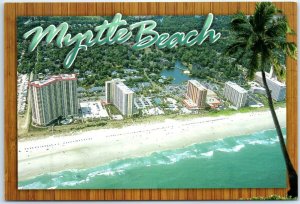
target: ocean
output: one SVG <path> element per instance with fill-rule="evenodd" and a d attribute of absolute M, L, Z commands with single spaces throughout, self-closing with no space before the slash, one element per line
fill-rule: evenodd
<path fill-rule="evenodd" d="M 284 161 L 275 129 L 258 132 L 251 134 L 232 137 L 205 143 L 196 144 L 179 149 L 151 153 L 151 155 L 137 158 L 131 158 L 112 162 L 106 165 L 81 170 L 75 169 L 47 174 L 41 175 L 35 178 L 17 183 L 20 189 L 121 189 L 184 188 L 286 188 L 286 173 Z M 284 135 L 286 134 L 286 128 L 282 128 Z"/>

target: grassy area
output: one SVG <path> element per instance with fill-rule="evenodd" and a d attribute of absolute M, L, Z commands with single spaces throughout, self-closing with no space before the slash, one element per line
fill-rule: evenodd
<path fill-rule="evenodd" d="M 31 106 L 27 105 L 27 107 L 25 111 L 25 114 L 19 115 L 18 113 L 17 120 L 17 126 L 18 134 L 26 134 L 30 129 L 30 123 L 32 115 L 31 108 Z"/>
<path fill-rule="evenodd" d="M 26 121 L 26 117 L 27 116 L 23 115 L 18 114 L 17 118 L 17 122 L 18 132 L 22 132 L 23 133 L 25 131 L 27 130 L 24 128 L 24 125 Z"/>
<path fill-rule="evenodd" d="M 30 101 L 31 101 L 31 92 L 29 91 L 27 96 L 27 100 L 28 104 L 26 104 L 26 108 L 23 116 L 18 114 L 17 119 L 17 126 L 18 134 L 25 134 L 29 131 L 32 115 L 32 109 Z M 30 77 L 30 81 L 32 80 L 33 76 L 34 76 L 32 72 L 31 71 Z"/>
<path fill-rule="evenodd" d="M 109 104 L 105 106 L 107 109 L 109 114 L 112 115 L 121 115 L 121 113 L 114 105 L 110 104 Z"/>
<path fill-rule="evenodd" d="M 245 107 L 241 108 L 238 110 L 228 109 L 220 111 L 211 111 L 206 115 L 209 116 L 216 116 L 225 115 L 225 116 L 234 114 L 239 113 L 256 112 L 264 111 L 269 110 L 269 107 L 267 106 L 266 106 L 259 108 Z M 286 103 L 284 102 L 276 102 L 275 104 L 274 102 L 274 107 L 276 108 L 283 107 L 281 108 L 286 107 Z"/>
<path fill-rule="evenodd" d="M 97 119 L 84 121 L 80 120 L 77 120 L 72 123 L 73 124 L 65 125 L 49 126 L 45 127 L 41 127 L 30 125 L 29 130 L 29 132 L 18 134 L 19 139 L 20 138 L 32 138 L 49 135 L 59 135 L 67 133 L 68 135 L 73 132 L 78 132 L 81 130 L 87 131 L 89 130 L 93 130 L 101 128 L 122 128 L 120 127 L 131 125 L 135 123 L 133 119 L 131 118 L 125 118 L 125 119 L 121 121 L 109 120 L 101 120 Z"/>

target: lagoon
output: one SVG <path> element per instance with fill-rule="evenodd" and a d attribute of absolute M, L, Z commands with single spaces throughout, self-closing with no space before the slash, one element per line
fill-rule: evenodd
<path fill-rule="evenodd" d="M 187 70 L 187 66 L 186 68 L 178 59 L 175 63 L 175 68 L 173 69 L 168 69 L 170 70 L 164 69 L 161 73 L 160 72 L 161 76 L 172 77 L 175 79 L 172 82 L 172 84 L 180 84 L 187 81 L 188 80 L 192 79 L 191 78 L 189 75 L 183 73 L 184 70 Z"/>

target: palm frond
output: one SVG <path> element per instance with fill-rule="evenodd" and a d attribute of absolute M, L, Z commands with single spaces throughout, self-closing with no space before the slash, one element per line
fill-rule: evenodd
<path fill-rule="evenodd" d="M 245 50 L 247 46 L 247 42 L 243 41 L 236 41 L 225 48 L 225 53 L 226 55 L 230 55 L 238 53 L 239 50 L 244 48 Z"/>
<path fill-rule="evenodd" d="M 275 74 L 280 81 L 285 80 L 286 74 L 286 70 L 284 68 L 275 56 L 274 58 L 271 59 L 273 59 L 272 63 Z"/>
<path fill-rule="evenodd" d="M 288 28 L 288 24 L 286 19 L 285 17 L 281 17 L 277 19 L 272 21 L 266 28 L 266 30 L 265 32 L 267 36 L 273 38 L 271 37 L 283 36 L 281 35 L 285 36 L 287 32 Z"/>
<path fill-rule="evenodd" d="M 234 32 L 241 33 L 249 33 L 253 32 L 252 29 L 251 25 L 250 25 L 249 21 L 246 16 L 242 13 L 237 13 L 233 18 L 231 22 L 231 28 Z"/>
<path fill-rule="evenodd" d="M 275 6 L 270 2 L 261 2 L 256 4 L 256 9 L 253 17 L 254 25 L 255 25 L 254 30 L 256 32 L 263 32 L 265 28 L 265 27 L 273 18 L 277 13 L 278 12 Z"/>
<path fill-rule="evenodd" d="M 287 55 L 292 58 L 296 60 L 297 60 L 297 47 L 295 43 L 293 42 L 286 42 L 285 46 L 284 50 L 285 49 Z"/>

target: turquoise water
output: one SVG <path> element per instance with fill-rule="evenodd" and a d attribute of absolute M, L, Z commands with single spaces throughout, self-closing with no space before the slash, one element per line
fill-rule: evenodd
<path fill-rule="evenodd" d="M 284 162 L 276 134 L 276 130 L 268 130 L 252 134 L 236 137 L 228 138 L 207 143 L 196 144 L 180 149 L 152 153 L 151 155 L 144 157 L 127 159 L 113 162 L 107 165 L 83 170 L 74 170 L 42 175 L 30 180 L 19 182 L 19 188 L 24 189 L 43 189 L 47 188 L 68 189 L 95 189 L 99 188 L 112 189 L 125 188 L 129 189 L 140 188 L 270 188 L 280 188 L 286 186 L 285 179 L 286 179 Z M 286 128 L 282 130 L 286 135 Z"/>
<path fill-rule="evenodd" d="M 173 79 L 172 84 L 181 84 L 182 82 L 186 82 L 186 81 L 191 79 L 190 76 L 183 73 L 183 70 L 187 70 L 187 69 L 180 61 L 176 61 L 175 66 L 175 68 L 170 70 L 165 69 L 160 73 L 162 77 L 163 76 L 170 77 L 170 76 L 174 78 L 174 81 Z"/>

